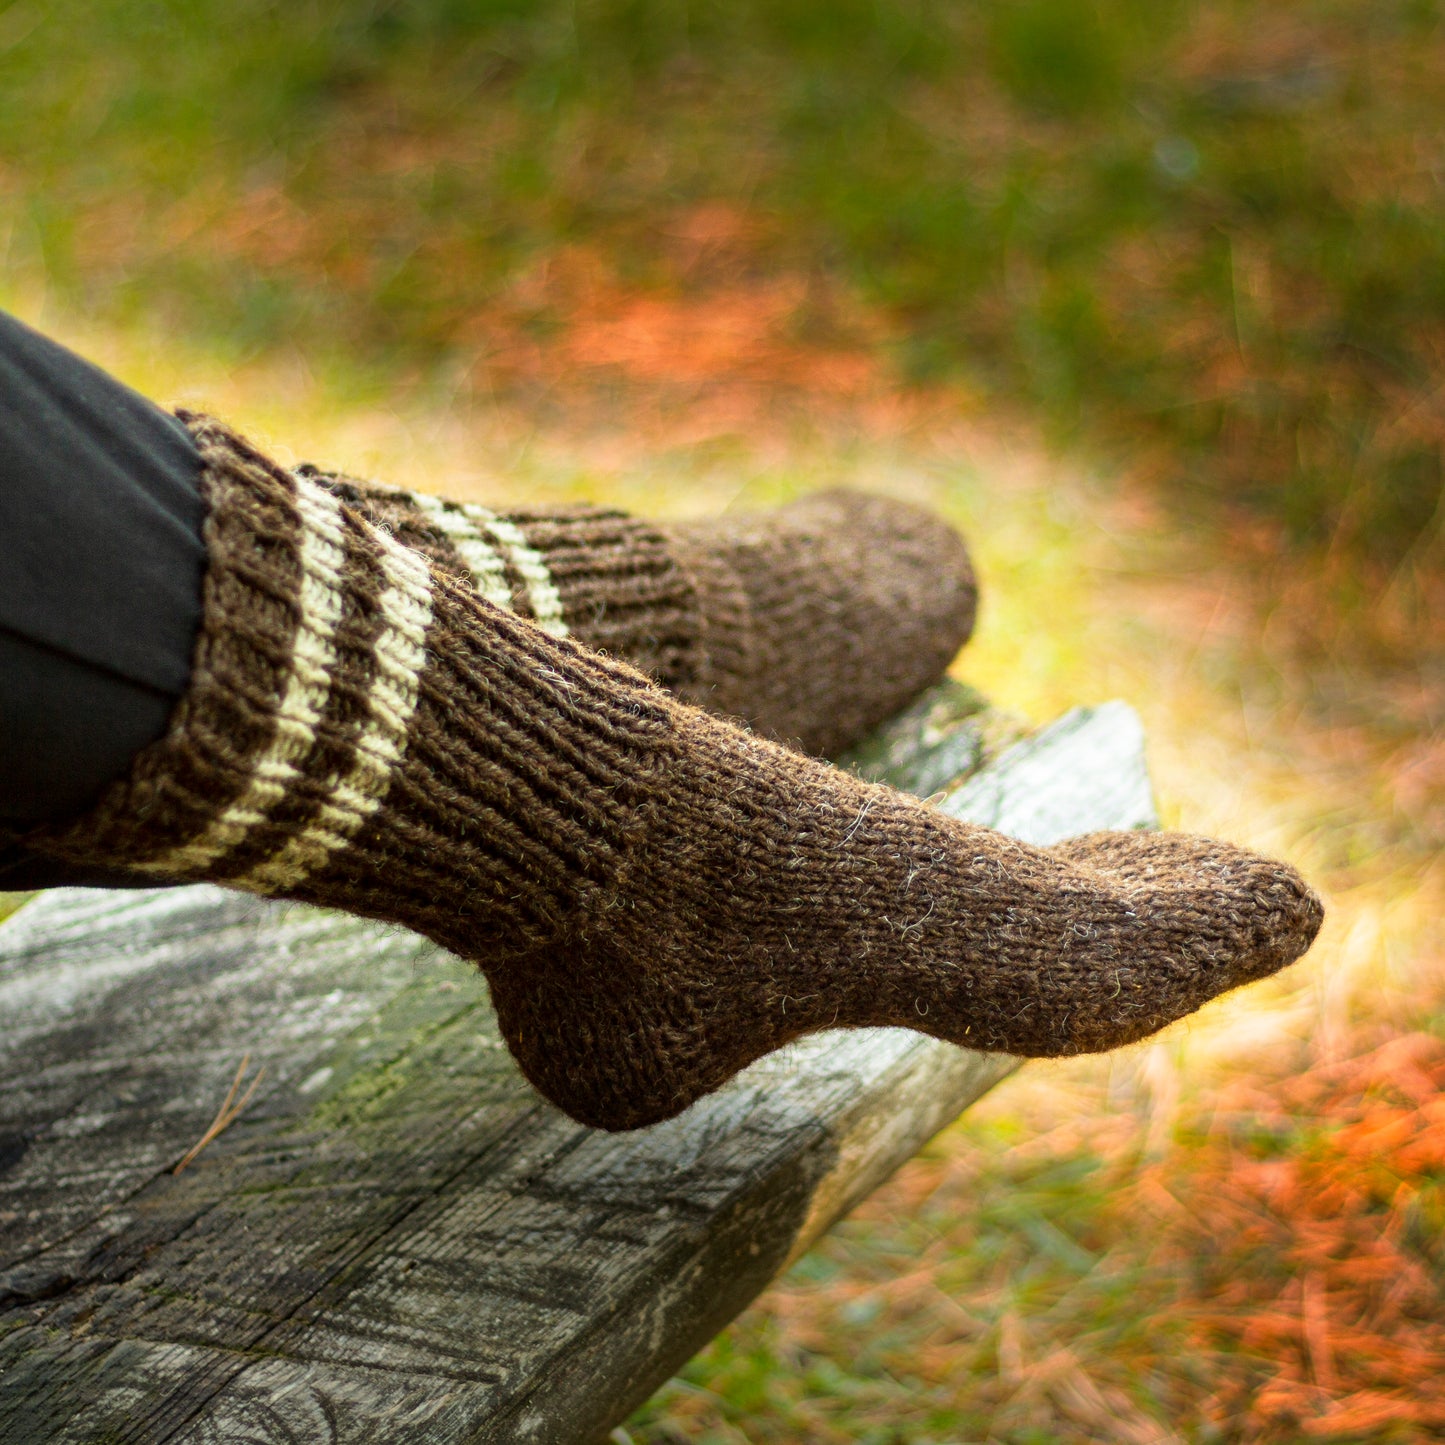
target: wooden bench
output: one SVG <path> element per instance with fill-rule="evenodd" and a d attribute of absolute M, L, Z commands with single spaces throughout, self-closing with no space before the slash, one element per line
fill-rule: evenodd
<path fill-rule="evenodd" d="M 765 1060 L 677 1121 L 617 1137 L 580 1128 L 538 1098 L 511 1066 L 477 972 L 415 936 L 343 916 L 200 887 L 132 893 L 63 890 L 37 897 L 0 930 L 0 1440 L 18 1445 L 64 1442 L 549 1442 L 576 1445 L 603 1437 L 822 1233 L 1015 1064 L 965 1052 L 902 1030 L 831 1031 Z M 1122 703 L 1075 711 L 1030 737 L 959 684 L 943 684 L 851 760 L 863 772 L 941 801 L 942 809 L 1040 843 L 1098 828 L 1148 826 L 1154 818 L 1137 717 Z M 172 1170 L 211 1125 L 244 1057 L 265 1075 L 237 1117 L 178 1175 Z"/>

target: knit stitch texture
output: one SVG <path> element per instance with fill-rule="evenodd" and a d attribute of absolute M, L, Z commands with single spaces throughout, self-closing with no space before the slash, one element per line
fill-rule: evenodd
<path fill-rule="evenodd" d="M 742 513 L 685 525 L 654 526 L 619 511 L 585 508 L 499 512 L 303 466 L 301 473 L 444 568 L 471 580 L 487 601 L 535 621 L 544 630 L 627 660 L 684 700 L 748 723 L 754 730 L 817 755 L 835 754 L 861 739 L 940 677 L 973 630 L 978 592 L 968 552 L 954 530 L 924 509 L 893 499 L 838 490 L 821 492 L 763 514 Z"/>
<path fill-rule="evenodd" d="M 904 1025 L 956 1043 L 1026 1055 L 1064 1055 L 1114 1047 L 1149 1034 L 1227 989 L 1273 972 L 1304 952 L 1320 923 L 1320 903 L 1290 867 L 1217 842 L 1179 835 L 1099 834 L 1043 850 L 943 816 L 913 798 L 858 780 L 681 703 L 636 671 L 488 601 L 475 585 L 361 516 L 313 478 L 288 473 L 216 422 L 186 416 L 203 456 L 209 562 L 193 678 L 168 731 L 83 819 L 26 835 L 35 852 L 331 906 L 402 924 L 479 963 L 488 978 L 504 1036 L 528 1079 L 573 1117 L 608 1129 L 632 1128 L 674 1115 L 764 1053 L 823 1026 Z"/>

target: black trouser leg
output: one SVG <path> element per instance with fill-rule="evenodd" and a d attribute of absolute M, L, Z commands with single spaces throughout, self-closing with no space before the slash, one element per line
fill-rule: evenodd
<path fill-rule="evenodd" d="M 80 870 L 28 853 L 18 839 L 27 828 L 81 813 L 124 771 L 137 751 L 160 736 L 187 682 L 199 619 L 204 556 L 198 458 L 188 433 L 160 408 L 55 343 L 0 312 L 0 890 L 33 889 L 69 883 L 126 886 L 146 880 Z"/>

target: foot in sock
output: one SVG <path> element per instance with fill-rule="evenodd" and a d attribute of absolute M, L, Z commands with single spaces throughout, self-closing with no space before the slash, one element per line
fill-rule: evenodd
<path fill-rule="evenodd" d="M 915 800 L 792 753 L 674 699 L 636 671 L 486 602 L 472 586 L 359 516 L 316 482 L 284 472 L 216 423 L 196 422 L 208 516 L 204 619 L 191 681 L 168 732 L 85 817 L 26 838 L 39 853 L 332 906 L 405 925 L 476 961 L 487 975 L 505 1038 L 531 1082 L 573 1117 L 609 1129 L 633 1128 L 674 1115 L 761 1055 L 809 1031 L 833 1025 L 905 1025 L 958 1044 L 1025 1055 L 1063 1055 L 1110 1048 L 1143 1037 L 1226 990 L 1279 969 L 1305 951 L 1320 922 L 1320 904 L 1291 868 L 1217 842 L 1172 835 L 1101 834 L 1042 850 L 945 817 Z"/>
<path fill-rule="evenodd" d="M 977 588 L 967 552 L 955 531 L 927 511 L 896 500 L 844 491 L 824 491 L 764 514 L 741 514 L 694 524 L 655 527 L 615 510 L 497 512 L 304 467 L 302 473 L 436 563 L 470 579 L 487 601 L 532 619 L 544 630 L 629 661 L 679 697 L 818 755 L 831 755 L 859 740 L 937 680 L 972 632 Z"/>

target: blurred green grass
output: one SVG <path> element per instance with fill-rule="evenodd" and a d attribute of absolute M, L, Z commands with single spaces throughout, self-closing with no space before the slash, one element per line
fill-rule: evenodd
<path fill-rule="evenodd" d="M 1372 580 L 1440 558 L 1442 410 L 1437 391 L 1445 301 L 1440 88 L 1445 32 L 1434 0 L 1293 0 L 1263 9 L 1234 0 L 834 0 L 312 0 L 282 5 L 263 0 L 16 0 L 0 14 L 0 179 L 7 269 L 42 274 L 71 307 L 114 320 L 142 310 L 242 356 L 279 345 L 422 370 L 486 352 L 488 312 L 509 308 L 537 336 L 560 324 L 548 300 L 518 300 L 516 283 L 536 257 L 585 242 L 634 287 L 695 285 L 697 257 L 682 264 L 659 236 L 659 219 L 695 204 L 727 201 L 758 221 L 746 265 L 815 277 L 794 318 L 800 333 L 847 332 L 851 313 L 828 299 L 839 286 L 887 319 L 882 345 L 902 378 L 959 381 L 989 397 L 1032 408 L 1057 438 L 1085 439 L 1158 477 L 1189 518 L 1260 517 L 1269 522 L 1268 544 L 1335 549 L 1375 569 Z"/>

